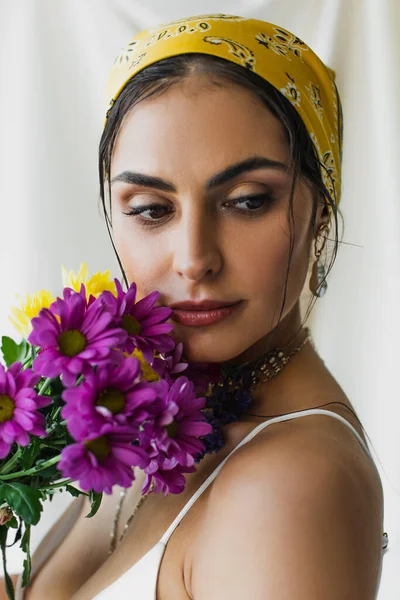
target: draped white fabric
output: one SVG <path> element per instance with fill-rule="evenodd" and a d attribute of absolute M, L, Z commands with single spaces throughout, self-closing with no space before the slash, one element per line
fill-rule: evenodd
<path fill-rule="evenodd" d="M 97 148 L 103 120 L 105 80 L 114 57 L 137 30 L 178 17 L 211 12 L 223 12 L 262 19 L 284 26 L 302 38 L 336 73 L 344 111 L 343 194 L 341 204 L 346 229 L 334 268 L 328 279 L 328 292 L 315 306 L 309 321 L 319 352 L 355 406 L 375 450 L 385 493 L 385 530 L 389 532 L 390 548 L 385 556 L 378 599 L 394 600 L 400 597 L 400 582 L 396 568 L 400 563 L 400 459 L 398 366 L 400 329 L 400 209 L 397 179 L 400 150 L 400 113 L 397 105 L 400 92 L 400 3 L 396 0 L 221 0 L 217 2 L 209 0 L 57 0 L 0 0 L 0 185 L 1 217 L 0 282 L 0 334 L 18 337 L 7 319 L 15 292 L 23 294 L 45 288 L 59 294 L 61 286 L 61 264 L 76 270 L 86 260 L 91 272 L 110 268 L 113 276 L 120 275 L 100 210 L 97 177 Z M 45 516 L 32 534 L 33 549 L 70 500 L 64 492 L 45 507 Z M 21 551 L 13 547 L 9 552 L 9 566 L 11 573 L 20 570 Z"/>

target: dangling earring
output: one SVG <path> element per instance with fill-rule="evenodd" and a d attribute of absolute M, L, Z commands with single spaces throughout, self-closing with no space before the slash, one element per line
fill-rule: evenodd
<path fill-rule="evenodd" d="M 326 223 L 319 228 L 315 242 L 315 255 L 317 259 L 313 265 L 312 272 L 309 285 L 310 289 L 314 296 L 318 297 L 322 297 L 326 293 L 327 287 L 327 283 L 325 279 L 326 273 L 324 264 L 319 260 L 322 250 L 325 244 L 326 239 L 325 237 L 321 248 L 317 249 L 317 243 L 320 233 L 324 230 L 330 228 Z"/>

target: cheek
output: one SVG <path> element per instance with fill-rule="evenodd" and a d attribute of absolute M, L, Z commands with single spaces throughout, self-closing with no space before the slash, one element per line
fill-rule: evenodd
<path fill-rule="evenodd" d="M 280 220 L 268 226 L 254 232 L 253 235 L 242 238 L 242 243 L 238 245 L 236 253 L 236 271 L 240 279 L 240 287 L 252 294 L 254 299 L 258 298 L 264 309 L 267 305 L 273 310 L 277 303 L 282 304 L 285 287 L 285 283 L 288 276 L 287 302 L 291 302 L 291 298 L 300 294 L 303 286 L 308 267 L 307 239 L 303 231 L 293 231 L 292 235 L 295 235 L 294 246 L 290 259 L 290 270 L 287 276 L 287 269 L 290 251 L 290 232 L 289 225 Z"/>
<path fill-rule="evenodd" d="M 266 303 L 270 304 L 274 297 L 280 294 L 284 284 L 284 278 L 285 268 L 288 258 L 288 243 L 286 237 L 282 235 L 279 237 L 271 236 L 261 240 L 257 243 L 251 240 L 247 247 L 245 264 L 241 270 L 249 285 L 256 293 L 258 292 Z"/>
<path fill-rule="evenodd" d="M 167 259 L 161 241 L 161 236 L 150 236 L 133 230 L 129 223 L 129 217 L 124 217 L 128 220 L 128 224 L 118 217 L 113 222 L 113 227 L 114 243 L 129 283 L 136 282 L 138 291 L 138 297 L 142 297 L 153 291 L 161 289 L 167 272 L 166 263 Z"/>

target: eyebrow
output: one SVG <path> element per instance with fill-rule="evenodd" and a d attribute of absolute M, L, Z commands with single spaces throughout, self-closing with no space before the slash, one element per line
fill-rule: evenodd
<path fill-rule="evenodd" d="M 209 191 L 227 182 L 245 172 L 256 170 L 262 168 L 268 168 L 288 172 L 289 168 L 283 163 L 261 156 L 255 156 L 229 166 L 227 168 L 213 176 L 206 182 L 205 187 Z M 132 171 L 124 171 L 111 180 L 111 185 L 116 182 L 120 182 L 139 185 L 153 188 L 168 192 L 177 192 L 176 187 L 170 182 L 161 178 Z"/>

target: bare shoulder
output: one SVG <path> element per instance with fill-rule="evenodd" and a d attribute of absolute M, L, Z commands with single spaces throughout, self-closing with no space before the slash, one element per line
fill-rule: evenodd
<path fill-rule="evenodd" d="M 375 597 L 381 558 L 383 507 L 382 489 L 374 467 L 354 435 L 340 422 L 321 434 L 321 428 L 331 427 L 313 416 L 307 424 L 294 423 L 286 428 L 268 427 L 232 455 L 222 469 L 212 486 L 204 525 L 196 540 L 191 571 L 191 592 L 195 600 L 212 600 L 223 597 L 236 598 L 250 597 L 255 600 L 268 597 L 272 598 L 304 600 L 309 598 L 371 600 Z M 359 448 L 347 436 L 346 429 Z"/>

